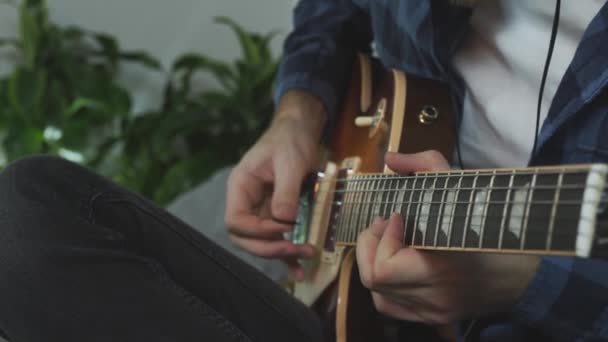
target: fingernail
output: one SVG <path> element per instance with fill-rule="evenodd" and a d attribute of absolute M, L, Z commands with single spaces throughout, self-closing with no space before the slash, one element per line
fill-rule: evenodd
<path fill-rule="evenodd" d="M 379 224 L 380 223 L 384 221 L 385 220 L 381 217 L 376 217 L 372 222 L 373 225 Z"/>

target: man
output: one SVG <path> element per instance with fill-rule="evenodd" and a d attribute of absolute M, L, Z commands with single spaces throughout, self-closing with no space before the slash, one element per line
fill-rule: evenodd
<path fill-rule="evenodd" d="M 564 1 L 563 5 L 543 0 L 432 1 L 304 0 L 295 9 L 295 27 L 287 41 L 276 94 L 278 104 L 273 124 L 234 170 L 230 178 L 226 218 L 233 242 L 245 249 L 260 256 L 285 259 L 297 278 L 303 277 L 297 259 L 312 256 L 311 246 L 291 244 L 280 236 L 291 227 L 280 223 L 293 221 L 296 214 L 296 199 L 303 176 L 317 167 L 316 144 L 322 135 L 331 135 L 341 96 L 345 89 L 351 65 L 357 51 L 368 51 L 373 39 L 376 54 L 385 66 L 448 83 L 453 90 L 460 124 L 458 142 L 453 166 L 435 152 L 406 155 L 386 155 L 387 166 L 400 173 L 461 167 L 476 168 L 599 162 L 608 161 L 608 142 L 604 133 L 608 130 L 608 67 L 608 8 L 604 1 Z M 608 339 L 608 263 L 599 260 L 418 252 L 401 245 L 402 219 L 395 215 L 388 220 L 379 219 L 357 239 L 357 259 L 363 284 L 371 290 L 375 305 L 380 312 L 399 319 L 432 324 L 447 324 L 467 320 L 468 337 L 488 341 L 503 341 L 551 339 L 567 341 Z M 552 40 L 555 45 L 552 62 L 548 63 L 547 50 Z M 546 87 L 540 87 L 546 65 Z M 558 13 L 561 25 L 553 20 Z M 537 138 L 537 128 L 541 122 L 542 128 Z"/>
<path fill-rule="evenodd" d="M 322 341 L 321 325 L 317 317 L 267 279 L 161 209 L 78 166 L 56 158 L 34 157 L 14 163 L 0 174 L 0 334 L 12 341 Z M 288 41 L 277 93 L 280 100 L 272 126 L 240 162 L 230 179 L 227 218 L 234 242 L 259 255 L 284 258 L 301 277 L 296 258 L 312 256 L 311 246 L 296 246 L 278 238 L 290 228 L 279 222 L 293 220 L 298 187 L 305 171 L 316 168 L 316 146 L 324 126 L 330 135 L 332 120 L 355 50 L 367 50 L 372 26 L 378 51 L 386 64 L 452 83 L 462 108 L 460 140 L 464 167 L 475 166 L 474 160 L 486 164 L 481 155 L 472 155 L 478 137 L 470 119 L 493 121 L 484 99 L 475 99 L 475 84 L 466 64 L 453 55 L 467 29 L 470 15 L 472 28 L 489 13 L 458 6 L 442 1 L 378 1 L 362 2 L 309 0 L 301 2 L 296 12 L 296 29 Z M 394 238 L 401 228 L 398 217 L 376 221 L 359 239 L 357 254 L 364 284 L 372 289 L 379 311 L 404 320 L 432 323 L 451 323 L 467 317 L 475 319 L 467 336 L 487 340 L 515 340 L 549 338 L 557 340 L 600 340 L 606 337 L 606 275 L 604 261 L 549 258 L 476 256 L 458 257 L 435 253 L 422 254 L 400 245 Z M 605 67 L 605 5 L 591 22 L 565 75 L 546 119 L 532 163 L 566 163 L 605 160 L 608 143 L 602 133 L 606 127 Z M 400 172 L 448 168 L 448 164 L 433 152 L 412 156 L 387 155 L 387 165 Z M 576 33 L 582 22 L 574 19 L 572 5 L 584 8 L 600 2 L 572 2 L 564 17 L 566 31 Z M 459 50 L 463 58 L 476 49 Z M 507 153 L 495 150 L 483 158 Z M 540 11 L 536 19 L 551 18 Z M 466 109 L 477 105 L 479 112 Z M 493 138 L 504 137 L 499 130 Z M 465 92 L 461 80 L 468 81 Z"/>

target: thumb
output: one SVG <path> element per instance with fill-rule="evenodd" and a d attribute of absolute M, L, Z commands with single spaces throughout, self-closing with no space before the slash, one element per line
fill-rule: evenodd
<path fill-rule="evenodd" d="M 440 152 L 432 150 L 422 152 L 413 154 L 401 154 L 392 152 L 388 152 L 385 157 L 385 161 L 388 167 L 395 172 L 402 174 L 425 171 L 442 171 L 449 170 L 450 166 L 448 162 Z"/>
<path fill-rule="evenodd" d="M 300 167 L 291 167 L 286 162 L 281 165 L 275 166 L 274 175 L 274 187 L 271 202 L 271 211 L 273 218 L 284 221 L 291 222 L 295 221 L 298 208 L 298 201 L 301 190 L 301 186 L 307 171 Z"/>

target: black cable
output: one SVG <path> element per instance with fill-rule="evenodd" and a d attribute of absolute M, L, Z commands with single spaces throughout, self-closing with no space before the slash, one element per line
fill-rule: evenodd
<path fill-rule="evenodd" d="M 542 101 L 546 80 L 548 73 L 553 53 L 555 43 L 558 31 L 560 15 L 561 0 L 556 0 L 556 4 L 555 13 L 553 21 L 552 31 L 546 60 L 540 86 L 537 109 L 537 116 L 536 121 L 534 142 L 531 154 L 531 160 L 534 156 L 537 148 L 539 131 L 540 125 L 540 121 Z"/>

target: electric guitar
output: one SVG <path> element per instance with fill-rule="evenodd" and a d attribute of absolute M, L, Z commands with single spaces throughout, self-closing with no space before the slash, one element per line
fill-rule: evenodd
<path fill-rule="evenodd" d="M 358 235 L 377 216 L 389 217 L 394 212 L 401 213 L 405 221 L 404 243 L 412 248 L 461 252 L 513 253 L 588 257 L 605 256 L 608 251 L 608 235 L 606 178 L 608 174 L 608 165 L 599 164 L 509 169 L 494 169 L 436 172 L 421 172 L 406 176 L 394 174 L 384 166 L 383 157 L 386 151 L 412 153 L 433 149 L 439 151 L 450 161 L 456 134 L 451 98 L 447 87 L 437 82 L 410 76 L 396 70 L 386 70 L 368 56 L 359 55 L 330 146 L 331 155 L 325 170 L 306 183 L 300 198 L 300 209 L 294 231 L 289 237 L 294 243 L 310 243 L 320 251 L 316 259 L 305 261 L 306 280 L 294 284 L 292 290 L 295 297 L 313 307 L 323 300 L 335 304 L 336 340 L 342 342 L 379 340 L 377 330 L 380 325 L 369 294 L 360 283 L 355 261 L 354 246 Z"/>

